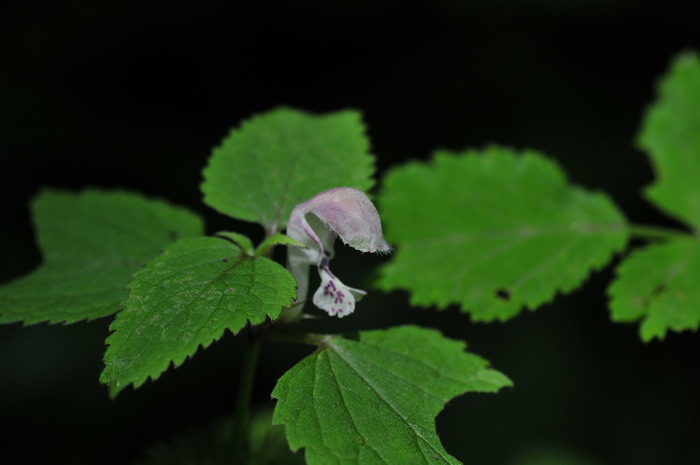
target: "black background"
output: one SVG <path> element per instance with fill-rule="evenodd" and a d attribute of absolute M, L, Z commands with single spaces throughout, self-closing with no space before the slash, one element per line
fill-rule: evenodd
<path fill-rule="evenodd" d="M 320 112 L 350 107 L 363 110 L 381 175 L 390 166 L 411 159 L 426 159 L 435 147 L 458 149 L 495 142 L 521 148 L 538 148 L 558 160 L 576 184 L 609 192 L 632 221 L 673 225 L 638 195 L 653 178 L 649 163 L 633 143 L 642 111 L 653 98 L 654 84 L 675 52 L 700 46 L 698 2 L 668 1 L 656 5 L 623 0 L 433 1 L 412 6 L 396 0 L 194 3 L 121 1 L 18 2 L 0 6 L 0 283 L 32 270 L 39 262 L 27 206 L 42 185 L 76 189 L 84 186 L 127 187 L 190 207 L 206 216 L 210 231 L 234 227 L 260 237 L 258 229 L 220 217 L 201 203 L 200 174 L 212 146 L 243 118 L 283 104 Z M 612 274 L 609 269 L 592 276 L 580 290 L 504 324 L 476 325 L 454 308 L 443 312 L 408 308 L 406 294 L 372 292 L 353 317 L 320 324 L 329 330 L 383 327 L 405 321 L 441 328 L 448 336 L 462 339 L 515 381 L 516 388 L 494 396 L 472 395 L 453 400 L 438 418 L 438 428 L 447 450 L 465 463 L 508 464 L 533 444 L 570 450 L 601 464 L 698 463 L 699 383 L 696 377 L 699 340 L 696 334 L 671 334 L 665 342 L 640 343 L 636 326 L 610 324 L 604 290 Z M 2 463 L 131 464 L 146 447 L 176 432 L 205 424 L 232 411 L 241 343 L 229 335 L 183 365 L 137 391 L 128 390 L 112 402 L 97 381 L 109 318 L 67 326 L 0 326 L 0 455 Z M 308 350 L 302 347 L 272 346 L 264 348 L 255 398 L 257 407 L 265 404 L 276 379 Z M 371 288 L 371 274 L 381 260 L 342 250 L 335 265 L 348 284 Z"/>

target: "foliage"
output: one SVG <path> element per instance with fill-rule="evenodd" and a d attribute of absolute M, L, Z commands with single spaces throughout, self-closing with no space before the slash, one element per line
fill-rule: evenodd
<path fill-rule="evenodd" d="M 388 236 L 397 246 L 397 255 L 382 271 L 379 287 L 388 290 L 400 288 L 411 291 L 411 303 L 415 305 L 437 305 L 441 309 L 455 302 L 476 321 L 505 320 L 515 315 L 524 306 L 533 309 L 551 299 L 558 290 L 567 292 L 578 286 L 592 270 L 603 266 L 627 243 L 626 221 L 608 197 L 600 193 L 590 193 L 568 184 L 560 168 L 540 154 L 530 151 L 519 154 L 504 148 L 492 147 L 482 151 L 468 151 L 462 154 L 438 153 L 428 165 L 413 163 L 392 170 L 386 177 L 380 199 L 380 205 Z"/>
<path fill-rule="evenodd" d="M 264 255 L 271 251 L 274 246 L 279 245 L 299 247 L 305 246 L 300 242 L 286 235 L 277 233 L 267 238 L 261 242 L 255 251 L 254 250 L 255 255 Z"/>
<path fill-rule="evenodd" d="M 227 231 L 217 232 L 216 236 L 227 239 L 233 243 L 242 250 L 245 254 L 249 255 L 253 255 L 255 248 L 252 241 L 246 236 L 240 233 Z"/>
<path fill-rule="evenodd" d="M 202 237 L 181 240 L 170 246 L 135 275 L 129 286 L 130 294 L 110 328 L 113 332 L 106 341 L 109 346 L 105 354 L 105 368 L 100 380 L 109 385 L 112 396 L 131 383 L 138 388 L 149 376 L 154 380 L 172 363 L 177 367 L 201 345 L 205 347 L 222 336 L 226 328 L 237 334 L 248 322 L 255 325 L 262 323 L 268 317 L 274 319 L 278 317 L 283 308 L 290 306 L 296 294 L 296 283 L 288 271 L 270 259 L 246 255 L 236 246 L 224 239 Z"/>
<path fill-rule="evenodd" d="M 163 247 L 182 237 L 194 236 L 203 233 L 202 221 L 192 213 L 159 200 L 147 199 L 137 194 L 123 191 L 104 191 L 91 189 L 76 194 L 55 190 L 44 190 L 32 203 L 33 218 L 44 260 L 42 266 L 31 274 L 0 288 L 0 323 L 20 321 L 30 324 L 45 321 L 53 323 L 64 322 L 68 323 L 110 315 L 118 310 L 119 304 L 127 295 L 125 287 L 134 273 Z"/>
<path fill-rule="evenodd" d="M 324 190 L 339 186 L 354 187 L 361 190 L 369 189 L 373 184 L 373 157 L 368 153 L 369 145 L 359 112 L 344 111 L 318 116 L 287 108 L 280 108 L 245 121 L 239 129 L 234 129 L 213 153 L 205 170 L 202 190 L 205 194 L 204 202 L 221 213 L 252 222 L 258 222 L 273 231 L 283 228 L 294 206 Z"/>
<path fill-rule="evenodd" d="M 267 235 L 259 245 L 235 230 L 204 237 L 201 219 L 182 208 L 124 191 L 42 192 L 32 206 L 43 263 L 35 272 L 0 288 L 0 323 L 72 322 L 117 314 L 110 327 L 101 379 L 113 397 L 129 385 L 139 387 L 229 332 L 246 331 L 250 346 L 244 356 L 235 422 L 224 421 L 193 442 L 185 439 L 152 450 L 149 463 L 224 463 L 234 457 L 251 464 L 297 464 L 304 458 L 310 465 L 355 464 L 459 464 L 440 444 L 434 418 L 453 397 L 469 392 L 496 392 L 512 382 L 482 359 L 436 331 L 409 326 L 347 334 L 312 334 L 304 323 L 303 298 L 297 300 L 297 287 L 307 288 L 308 267 L 317 267 L 323 280 L 315 302 L 347 303 L 354 291 L 358 298 L 365 292 L 346 287 L 329 269 L 335 234 L 362 252 L 388 252 L 379 218 L 380 213 L 398 253 L 381 268 L 378 284 L 383 290 L 405 289 L 413 304 L 443 308 L 455 303 L 475 321 L 508 320 L 525 308 L 535 309 L 561 292 L 570 292 L 627 247 L 630 236 L 661 241 L 641 248 L 622 258 L 609 290 L 613 321 L 641 323 L 642 340 L 665 337 L 668 331 L 696 330 L 700 324 L 700 145 L 700 61 L 695 54 L 680 55 L 660 87 L 660 97 L 647 113 L 638 142 L 652 160 L 657 179 L 645 194 L 657 207 L 686 225 L 690 232 L 629 223 L 607 195 L 571 185 L 558 165 L 538 152 L 492 147 L 455 153 L 440 150 L 429 163 L 411 163 L 391 169 L 383 182 L 379 213 L 363 191 L 371 188 L 374 162 L 358 111 L 314 115 L 284 107 L 252 118 L 233 131 L 214 152 L 204 172 L 204 202 L 225 215 L 261 224 Z M 249 407 L 255 361 L 261 343 L 270 338 L 314 344 L 318 348 L 281 377 L 272 394 L 278 400 L 273 416 L 258 415 L 249 423 Z M 303 258 L 301 279 L 270 258 L 278 245 Z M 546 453 L 524 458 L 522 463 L 550 463 L 561 455 Z M 349 193 L 340 203 L 314 209 L 308 206 L 342 193 Z M 298 455 L 281 446 L 281 428 L 272 428 L 272 420 L 284 426 L 288 443 Z M 294 210 L 289 236 L 280 233 Z M 214 452 L 212 460 L 200 454 L 202 450 Z"/>
<path fill-rule="evenodd" d="M 700 320 L 700 287 L 697 280 L 700 275 L 700 241 L 693 239 L 677 239 L 663 244 L 655 244 L 631 254 L 617 269 L 618 279 L 611 285 L 609 292 L 612 298 L 610 305 L 613 320 L 623 322 L 643 320 L 640 330 L 642 339 L 648 341 L 655 337 L 663 338 L 668 330 L 681 331 L 687 329 L 697 330 Z"/>
<path fill-rule="evenodd" d="M 511 383 L 504 375 L 488 368 L 485 360 L 464 351 L 465 343 L 446 339 L 436 331 L 408 326 L 382 330 L 360 332 L 357 340 L 333 336 L 324 336 L 318 339 L 319 350 L 301 361 L 280 379 L 272 395 L 279 400 L 273 420 L 286 426 L 291 449 L 305 448 L 308 465 L 358 464 L 362 465 L 412 463 L 441 464 L 460 464 L 441 445 L 434 426 L 434 418 L 451 398 L 466 392 L 495 392 Z"/>
<path fill-rule="evenodd" d="M 671 216 L 687 224 L 696 230 L 700 229 L 700 138 L 700 60 L 696 53 L 686 53 L 677 57 L 668 74 L 660 83 L 658 100 L 648 109 L 639 138 L 639 145 L 649 154 L 657 179 L 645 192 L 649 200 Z"/>
<path fill-rule="evenodd" d="M 663 338 L 667 331 L 697 330 L 700 320 L 698 308 L 697 258 L 700 247 L 700 84 L 700 60 L 694 52 L 680 55 L 661 84 L 659 100 L 648 109 L 638 143 L 650 154 L 657 180 L 645 191 L 648 198 L 666 213 L 686 223 L 693 233 L 629 224 L 610 199 L 601 193 L 591 193 L 568 184 L 559 167 L 532 150 L 521 153 L 497 147 L 457 154 L 441 151 L 428 164 L 412 163 L 392 169 L 386 176 L 379 201 L 388 236 L 397 246 L 396 258 L 382 268 L 378 286 L 384 290 L 406 289 L 413 305 L 445 307 L 456 303 L 476 321 L 507 320 L 525 307 L 533 309 L 553 298 L 557 291 L 568 292 L 578 287 L 592 269 L 600 269 L 626 246 L 629 234 L 666 241 L 634 253 L 620 264 L 610 289 L 612 320 L 623 322 L 642 320 L 641 339 Z"/>
<path fill-rule="evenodd" d="M 700 289 L 697 278 L 700 274 L 700 173 L 700 61 L 696 54 L 683 54 L 676 59 L 667 77 L 661 82 L 658 101 L 648 110 L 639 139 L 640 146 L 647 151 L 654 165 L 657 179 L 646 191 L 646 195 L 653 203 L 673 217 L 686 223 L 693 231 L 695 237 L 673 237 L 664 244 L 655 244 L 632 254 L 617 267 L 618 278 L 609 289 L 613 320 L 624 322 L 643 320 L 640 329 L 642 339 L 648 341 L 656 337 L 663 339 L 668 331 L 697 330 L 700 320 Z"/>

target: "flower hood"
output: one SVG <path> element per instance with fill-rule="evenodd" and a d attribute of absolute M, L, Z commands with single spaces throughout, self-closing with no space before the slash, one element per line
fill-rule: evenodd
<path fill-rule="evenodd" d="M 297 205 L 291 214 L 287 227 L 287 235 L 302 243 L 305 247 L 288 247 L 288 267 L 298 281 L 298 304 L 304 304 L 308 291 L 309 268 L 312 264 L 318 268 L 321 279 L 321 286 L 316 292 L 313 299 L 314 304 L 332 315 L 345 316 L 354 310 L 355 301 L 367 293 L 346 286 L 330 271 L 329 262 L 334 254 L 334 243 L 336 236 L 344 243 L 362 252 L 387 253 L 392 249 L 384 239 L 379 215 L 374 205 L 364 193 L 356 189 L 345 187 L 338 187 L 320 193 L 303 203 Z"/>

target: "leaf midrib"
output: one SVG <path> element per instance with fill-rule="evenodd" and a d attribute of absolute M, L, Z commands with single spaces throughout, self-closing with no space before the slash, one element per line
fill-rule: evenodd
<path fill-rule="evenodd" d="M 214 282 L 220 279 L 238 266 L 243 261 L 250 257 L 242 254 L 235 262 L 225 269 L 218 273 L 202 287 L 195 297 L 192 298 L 184 307 L 170 315 L 170 319 L 164 327 L 169 326 L 174 318 L 191 308 L 191 306 L 198 301 L 202 294 L 210 288 Z M 137 356 L 131 358 L 126 367 L 121 370 L 123 372 L 131 369 L 136 359 L 140 358 L 144 352 L 148 352 L 154 338 L 150 338 L 145 345 L 139 352 Z M 132 328 L 127 335 L 126 339 L 120 343 L 127 344 L 133 336 L 134 332 Z M 216 262 L 218 260 L 211 260 L 211 261 L 198 264 L 197 266 L 201 266 Z M 159 357 L 158 361 L 162 363 L 163 357 Z M 164 357 L 166 360 L 173 357 Z M 151 375 L 147 374 L 146 379 Z M 161 301 L 154 306 L 158 306 Z M 115 324 L 119 322 L 116 320 Z M 119 329 L 118 326 L 115 331 Z M 172 295 L 167 297 L 173 297 Z"/>
<path fill-rule="evenodd" d="M 357 376 L 361 380 L 371 389 L 375 392 L 378 397 L 412 430 L 416 437 L 421 440 L 437 453 L 441 460 L 448 465 L 451 465 L 447 458 L 444 457 L 444 453 L 439 450 L 424 437 L 420 432 L 416 430 L 415 425 L 411 422 L 386 398 L 385 394 L 358 370 L 343 353 L 342 349 L 330 340 L 328 340 L 327 345 L 328 348 L 333 350 L 338 356 Z M 419 448 L 427 464 L 430 463 L 424 451 L 420 448 Z M 346 406 L 346 410 L 348 410 L 347 405 Z"/>
<path fill-rule="evenodd" d="M 537 236 L 578 234 L 588 236 L 604 233 L 619 233 L 625 231 L 626 223 L 589 223 L 577 224 L 575 228 L 570 225 L 557 224 L 533 226 L 523 226 L 485 230 L 479 230 L 472 233 L 449 233 L 441 235 L 436 235 L 431 231 L 429 238 L 417 237 L 401 241 L 405 244 L 420 244 L 421 248 L 432 247 L 442 247 L 446 245 L 463 245 L 468 243 L 487 240 L 524 239 Z"/>

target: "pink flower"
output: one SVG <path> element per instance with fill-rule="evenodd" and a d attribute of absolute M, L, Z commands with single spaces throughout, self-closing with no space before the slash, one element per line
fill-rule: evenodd
<path fill-rule="evenodd" d="M 334 253 L 334 243 L 336 235 L 346 244 L 362 252 L 381 253 L 388 253 L 391 249 L 383 237 L 379 215 L 374 205 L 364 193 L 353 188 L 339 187 L 322 192 L 294 208 L 287 226 L 287 235 L 302 243 L 304 247 L 288 247 L 288 267 L 298 281 L 298 302 L 303 304 L 308 292 L 308 272 L 311 265 L 317 266 L 321 279 L 321 285 L 314 295 L 313 302 L 316 306 L 335 316 L 342 317 L 354 312 L 355 304 L 367 292 L 346 286 L 330 271 L 329 262 Z"/>

